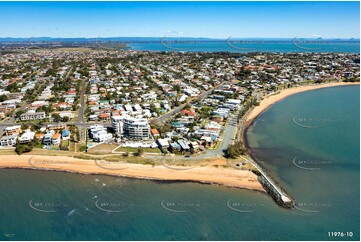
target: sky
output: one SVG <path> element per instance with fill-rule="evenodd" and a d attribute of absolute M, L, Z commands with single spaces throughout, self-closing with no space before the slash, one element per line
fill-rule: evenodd
<path fill-rule="evenodd" d="M 0 37 L 93 37 L 182 37 L 239 38 L 293 38 L 297 36 L 304 38 L 320 37 L 325 38 L 360 38 L 360 2 L 354 2 L 0 2 Z"/>

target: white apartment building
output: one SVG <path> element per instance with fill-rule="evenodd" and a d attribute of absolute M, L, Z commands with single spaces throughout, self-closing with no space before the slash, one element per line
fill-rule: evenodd
<path fill-rule="evenodd" d="M 116 117 L 112 117 L 112 126 L 116 133 L 125 137 L 137 139 L 146 139 L 150 137 L 150 126 L 147 119 L 143 118 L 138 118 L 119 116 L 114 116 Z"/>
<path fill-rule="evenodd" d="M 109 133 L 105 130 L 98 130 L 93 133 L 93 140 L 96 142 L 103 142 L 103 141 L 111 139 L 113 137 L 112 134 Z"/>
<path fill-rule="evenodd" d="M 105 126 L 99 125 L 93 125 L 89 127 L 90 133 L 90 137 L 94 139 L 98 134 L 103 132 L 107 133 L 107 128 L 103 127 Z"/>

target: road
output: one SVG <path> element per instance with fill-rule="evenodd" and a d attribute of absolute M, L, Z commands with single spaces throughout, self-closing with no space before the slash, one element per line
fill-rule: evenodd
<path fill-rule="evenodd" d="M 201 100 L 205 98 L 207 96 L 212 93 L 212 91 L 221 86 L 228 83 L 229 82 L 225 81 L 220 84 L 216 86 L 211 89 L 204 92 L 200 95 L 194 98 L 192 98 L 185 103 L 173 109 L 167 113 L 157 118 L 152 119 L 151 118 L 150 123 L 154 123 L 159 122 L 164 123 L 173 116 L 183 110 L 185 106 L 189 104 L 191 102 L 197 100 Z"/>
<path fill-rule="evenodd" d="M 220 146 L 216 149 L 212 150 L 211 149 L 207 149 L 205 153 L 198 155 L 196 155 L 192 156 L 192 159 L 201 159 L 215 157 L 221 157 L 224 155 L 224 151 L 227 150 L 228 146 L 233 143 L 233 141 L 236 135 L 236 133 L 238 129 L 237 119 L 237 115 L 233 115 L 229 117 L 229 120 L 225 128 Z"/>
<path fill-rule="evenodd" d="M 81 124 L 84 123 L 84 117 L 85 103 L 85 99 L 86 89 L 88 82 L 85 80 L 83 80 L 82 83 L 82 88 L 80 96 L 80 106 L 78 111 L 78 115 L 77 124 Z"/>
<path fill-rule="evenodd" d="M 4 132 L 5 128 L 10 126 L 15 125 L 15 116 L 17 111 L 20 111 L 25 109 L 28 104 L 25 100 L 24 102 L 22 102 L 20 107 L 14 110 L 14 114 L 5 121 L 1 123 L 0 124 L 0 138 Z"/>
<path fill-rule="evenodd" d="M 228 146 L 232 144 L 236 138 L 236 134 L 242 130 L 241 127 L 243 124 L 242 122 L 238 122 L 238 114 L 241 113 L 244 107 L 242 106 L 241 106 L 239 111 L 235 114 L 233 114 L 229 117 L 223 133 L 221 145 L 216 149 L 212 150 L 208 149 L 203 153 L 198 155 L 192 155 L 191 158 L 196 160 L 201 159 L 216 157 L 221 157 L 224 155 L 224 151 L 227 150 Z M 171 157 L 171 159 L 183 160 L 190 159 L 183 156 L 173 156 L 175 157 Z"/>
<path fill-rule="evenodd" d="M 66 82 L 69 76 L 72 71 L 73 67 L 70 67 L 70 68 L 67 73 L 64 79 Z"/>
<path fill-rule="evenodd" d="M 79 126 L 83 128 L 89 127 L 93 125 L 102 125 L 106 127 L 111 127 L 111 123 L 108 122 L 108 123 L 101 122 L 97 123 L 82 123 L 78 124 L 77 122 L 67 122 L 66 125 L 74 125 Z M 0 123 L 0 127 L 7 127 L 13 125 L 21 125 L 23 123 L 27 123 L 25 122 L 19 123 L 11 122 L 8 120 L 7 120 L 2 123 Z M 43 125 L 57 124 L 55 122 L 44 122 Z"/>
<path fill-rule="evenodd" d="M 79 141 L 84 141 L 85 138 L 83 134 L 84 128 L 83 123 L 84 125 L 84 118 L 85 102 L 86 88 L 88 84 L 87 80 L 85 79 L 86 80 L 82 80 L 82 88 L 80 96 L 80 106 L 78 112 L 78 117 L 77 121 L 75 125 L 76 125 L 79 131 L 80 137 L 79 136 Z"/>
<path fill-rule="evenodd" d="M 234 115 L 230 116 L 224 131 L 221 144 L 218 148 L 213 150 L 207 149 L 204 153 L 197 155 L 191 156 L 191 158 L 196 160 L 201 159 L 216 157 L 222 157 L 224 154 L 224 152 L 233 141 L 236 135 L 237 130 L 238 132 L 237 116 L 236 114 L 232 114 Z M 78 128 L 80 133 L 82 134 L 81 131 L 85 128 L 87 128 L 93 125 L 97 124 L 106 126 L 111 127 L 111 124 L 107 123 L 79 123 L 79 121 L 77 122 L 70 122 L 66 124 L 71 125 L 76 125 Z M 172 157 L 167 155 L 166 159 L 178 159 L 176 160 L 189 159 L 182 156 L 176 156 Z M 2 123 L 1 122 L 0 127 L 4 129 L 4 128 L 15 124 L 13 123 L 8 122 L 6 123 Z M 55 123 L 43 123 L 43 125 L 53 124 Z M 154 156 L 155 158 L 159 158 L 159 156 Z M 83 135 L 82 136 L 82 138 L 86 138 Z M 153 157 L 151 156 L 146 156 L 149 157 Z"/>
<path fill-rule="evenodd" d="M 236 136 L 236 132 L 238 131 L 237 114 L 232 114 L 234 115 L 230 116 L 224 131 L 223 133 L 222 140 L 220 145 L 217 149 L 211 150 L 212 149 L 207 149 L 204 153 L 196 155 L 192 155 L 191 157 L 192 160 L 197 160 L 209 158 L 219 157 L 223 157 L 224 153 L 224 152 L 228 147 L 232 143 Z M 191 159 L 184 156 L 164 156 L 164 159 L 189 160 L 187 159 Z M 154 158 L 158 158 L 159 160 L 159 156 L 146 156 L 149 157 Z"/>
<path fill-rule="evenodd" d="M 15 123 L 15 119 L 16 113 L 17 111 L 21 111 L 25 109 L 28 104 L 28 103 L 26 100 L 22 102 L 20 107 L 14 110 L 14 112 L 12 116 L 7 120 L 1 123 L 0 124 L 0 137 L 3 135 L 5 128 L 14 125 L 21 125 L 21 123 Z M 34 94 L 38 95 L 40 94 L 40 90 L 44 90 L 43 89 L 42 87 L 45 86 L 47 85 L 47 83 L 43 83 L 43 84 L 41 88 L 38 88 L 40 89 L 34 91 Z M 66 81 L 68 77 L 72 70 L 72 66 L 67 73 L 65 77 L 65 79 Z M 38 74 L 38 72 L 33 72 L 29 77 L 30 80 L 34 75 Z"/>
<path fill-rule="evenodd" d="M 204 153 L 191 158 L 201 159 L 211 157 L 219 156 L 223 156 L 224 151 L 233 141 L 237 131 L 237 115 L 232 115 L 229 120 L 224 132 L 222 142 L 218 148 L 214 150 L 208 150 Z M 88 82 L 85 80 L 83 80 L 80 98 L 80 106 L 78 112 L 78 118 L 76 122 L 70 122 L 66 124 L 73 125 L 77 126 L 82 139 L 84 139 L 83 131 L 84 129 L 96 124 L 107 126 L 111 126 L 110 123 L 88 123 L 84 122 L 85 101 L 86 89 Z M 191 102 L 195 100 L 202 100 L 210 94 L 217 88 L 229 82 L 225 81 L 218 85 L 204 92 L 200 95 L 194 98 L 192 98 L 185 103 L 180 106 L 173 109 L 166 114 L 154 119 L 150 120 L 150 122 L 160 122 L 164 123 L 173 116 L 181 111 L 187 105 Z M 0 130 L 2 135 L 5 128 L 9 126 L 14 125 L 15 118 L 11 117 L 10 119 L 0 123 Z M 71 72 L 72 68 L 71 67 L 65 77 L 65 81 Z M 25 101 L 20 109 L 21 110 L 25 107 L 26 103 Z M 53 124 L 55 123 L 44 123 L 44 125 Z"/>

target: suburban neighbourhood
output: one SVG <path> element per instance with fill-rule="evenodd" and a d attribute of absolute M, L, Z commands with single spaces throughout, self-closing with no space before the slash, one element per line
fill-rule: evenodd
<path fill-rule="evenodd" d="M 257 105 L 263 97 L 273 94 L 282 89 L 313 83 L 336 82 L 359 82 L 359 54 L 317 53 L 199 53 L 136 51 L 131 50 L 111 51 L 99 50 L 86 52 L 73 50 L 65 51 L 45 51 L 19 51 L 2 54 L 0 65 L 0 149 L 15 149 L 20 154 L 35 148 L 87 152 L 98 147 L 109 146 L 109 150 L 129 154 L 140 155 L 144 153 L 184 155 L 221 154 L 234 142 L 242 127 L 242 118 L 250 107 Z"/>

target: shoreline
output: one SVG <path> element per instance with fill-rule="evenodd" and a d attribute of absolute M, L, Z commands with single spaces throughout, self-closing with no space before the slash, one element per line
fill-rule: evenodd
<path fill-rule="evenodd" d="M 260 101 L 259 105 L 251 108 L 244 116 L 245 122 L 244 120 L 244 125 L 241 135 L 240 133 L 240 138 L 249 154 L 251 158 L 256 161 L 252 153 L 248 143 L 247 134 L 248 130 L 253 124 L 256 119 L 264 112 L 273 105 L 282 100 L 290 96 L 303 92 L 315 90 L 324 88 L 328 88 L 342 86 L 356 85 L 360 86 L 359 82 L 355 83 L 347 82 L 329 82 L 331 83 L 307 85 L 290 88 L 282 89 L 279 94 L 272 94 L 265 97 Z"/>
<path fill-rule="evenodd" d="M 118 163 L 118 168 L 114 167 L 115 163 L 100 161 L 101 167 L 97 161 L 80 159 L 64 156 L 20 155 L 0 155 L 0 169 L 23 169 L 42 170 L 74 173 L 88 175 L 107 175 L 128 178 L 152 180 L 172 182 L 191 182 L 203 184 L 222 185 L 222 186 L 245 189 L 255 191 L 266 192 L 258 180 L 258 176 L 251 171 L 247 170 L 241 170 L 230 168 L 218 168 L 210 166 L 200 166 L 185 170 L 181 170 L 171 169 L 160 165 L 156 166 L 127 163 Z M 221 161 L 218 158 L 216 162 Z"/>
<path fill-rule="evenodd" d="M 243 170 L 230 167 L 225 168 L 227 161 L 223 158 L 213 158 L 211 162 L 205 166 L 188 167 L 169 167 L 165 165 L 156 165 L 156 166 L 140 164 L 81 159 L 68 156 L 27 155 L 11 155 L 0 155 L 0 169 L 24 169 L 53 171 L 87 175 L 104 175 L 115 176 L 133 179 L 137 179 L 152 180 L 168 182 L 190 182 L 204 184 L 218 185 L 262 192 L 266 192 L 265 188 L 259 180 L 259 176 L 249 170 Z M 241 134 L 241 138 L 251 158 L 259 165 L 259 164 L 253 155 L 249 146 L 246 134 L 256 118 L 274 104 L 287 97 L 298 93 L 317 89 L 350 85 L 361 85 L 358 83 L 352 83 L 336 82 L 316 85 L 308 85 L 285 89 L 276 94 L 272 94 L 262 99 L 259 106 L 254 106 L 244 117 L 245 121 L 243 130 Z"/>
<path fill-rule="evenodd" d="M 319 84 L 315 84 L 295 87 L 291 88 L 287 88 L 280 91 L 280 93 L 276 94 L 272 94 L 265 97 L 261 100 L 258 106 L 254 106 L 245 116 L 245 122 L 244 133 L 246 133 L 246 131 L 252 124 L 254 120 L 258 117 L 265 111 L 274 104 L 292 95 L 299 93 L 318 89 L 334 87 L 343 86 L 356 85 L 360 85 L 360 83 L 359 82 L 355 83 L 347 82 L 329 82 L 331 83 Z"/>
<path fill-rule="evenodd" d="M 252 125 L 257 118 L 264 112 L 273 105 L 282 100 L 292 95 L 299 93 L 318 89 L 335 87 L 340 86 L 356 85 L 360 85 L 360 83 L 335 82 L 329 83 L 316 85 L 316 84 L 295 87 L 282 90 L 277 94 L 272 94 L 262 99 L 259 106 L 255 106 L 245 114 L 244 118 L 245 120 L 244 127 L 240 135 L 240 139 L 241 139 L 247 152 L 253 161 L 262 169 L 265 168 L 257 160 L 254 155 L 248 141 L 247 136 L 248 129 L 252 127 Z M 279 187 L 282 191 L 286 193 L 294 201 L 291 195 L 281 187 Z M 273 177 L 268 174 L 272 180 L 277 181 Z M 268 173 L 267 170 L 264 171 Z M 273 197 L 271 193 L 271 197 Z"/>

